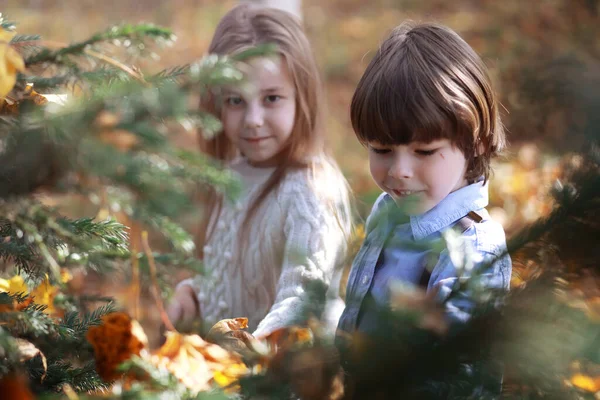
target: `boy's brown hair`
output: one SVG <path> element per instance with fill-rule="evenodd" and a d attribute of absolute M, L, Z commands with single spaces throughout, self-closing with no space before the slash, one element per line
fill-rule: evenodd
<path fill-rule="evenodd" d="M 403 23 L 392 31 L 368 66 L 355 91 L 351 105 L 351 119 L 354 131 L 361 143 L 376 142 L 382 145 L 400 145 L 416 141 L 427 143 L 437 139 L 447 138 L 463 152 L 468 164 L 466 177 L 471 183 L 482 176 L 487 180 L 490 173 L 490 159 L 505 147 L 505 135 L 498 108 L 498 100 L 493 90 L 486 66 L 477 54 L 457 33 L 446 27 L 434 24 L 421 24 Z"/>

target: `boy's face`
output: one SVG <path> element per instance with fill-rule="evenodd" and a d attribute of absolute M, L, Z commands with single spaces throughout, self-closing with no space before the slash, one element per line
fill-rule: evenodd
<path fill-rule="evenodd" d="M 405 145 L 383 146 L 374 141 L 368 144 L 369 152 L 370 172 L 377 185 L 384 191 L 391 195 L 399 206 L 406 207 L 406 212 L 412 215 L 422 214 L 433 208 L 450 193 L 467 185 L 465 175 L 467 168 L 467 163 L 462 152 L 447 139 L 440 139 L 426 144 L 415 142 Z"/>

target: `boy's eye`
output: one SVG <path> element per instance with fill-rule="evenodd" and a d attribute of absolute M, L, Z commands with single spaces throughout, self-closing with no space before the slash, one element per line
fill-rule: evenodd
<path fill-rule="evenodd" d="M 390 152 L 392 150 L 384 148 L 379 148 L 369 147 L 371 151 L 375 153 L 376 154 L 386 154 Z"/>
<path fill-rule="evenodd" d="M 278 95 L 269 95 L 265 97 L 266 102 L 269 103 L 274 103 L 280 100 L 282 97 Z"/>
<path fill-rule="evenodd" d="M 419 155 L 426 156 L 430 156 L 434 154 L 437 150 L 438 149 L 433 149 L 431 150 L 416 150 L 415 152 Z"/>

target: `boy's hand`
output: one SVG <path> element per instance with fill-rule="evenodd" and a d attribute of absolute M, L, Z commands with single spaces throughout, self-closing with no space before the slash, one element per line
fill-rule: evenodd
<path fill-rule="evenodd" d="M 174 326 L 181 325 L 188 325 L 195 320 L 199 320 L 200 314 L 199 306 L 196 294 L 190 285 L 182 285 L 177 288 L 173 297 L 167 309 L 167 314 L 171 322 Z"/>

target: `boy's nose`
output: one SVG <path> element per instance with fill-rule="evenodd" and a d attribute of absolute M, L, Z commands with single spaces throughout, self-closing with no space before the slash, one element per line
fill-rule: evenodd
<path fill-rule="evenodd" d="M 264 123 L 264 111 L 261 106 L 253 105 L 249 105 L 246 112 L 245 121 L 246 127 L 251 128 L 256 128 L 261 127 Z"/>
<path fill-rule="evenodd" d="M 388 175 L 396 179 L 405 179 L 413 177 L 413 169 L 410 160 L 406 157 L 396 157 L 393 162 L 388 172 Z"/>

